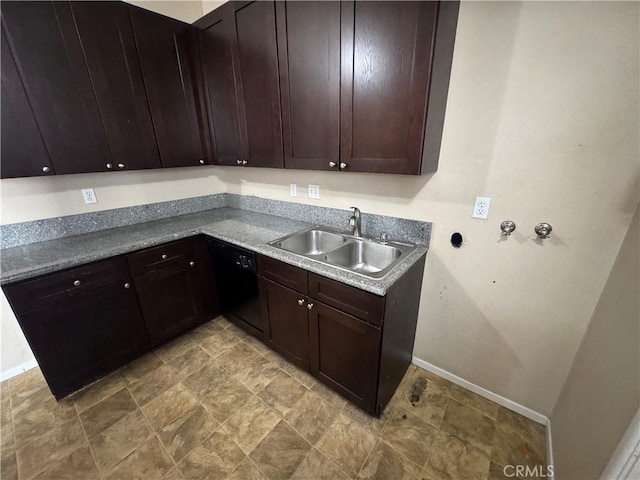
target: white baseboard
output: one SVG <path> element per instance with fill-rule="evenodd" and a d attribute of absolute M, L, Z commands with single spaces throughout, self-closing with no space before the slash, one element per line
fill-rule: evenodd
<path fill-rule="evenodd" d="M 600 480 L 629 480 L 640 477 L 640 410 L 639 408 L 616 448 L 607 466 L 601 475 Z"/>
<path fill-rule="evenodd" d="M 453 383 L 481 396 L 540 424 L 545 425 L 546 429 L 547 464 L 553 467 L 553 457 L 551 431 L 551 424 L 549 418 L 542 414 L 488 390 L 427 362 L 414 356 L 412 359 L 412 363 L 441 377 Z M 553 474 L 546 478 L 553 480 Z"/>
<path fill-rule="evenodd" d="M 4 381 L 6 380 L 38 366 L 36 359 L 35 358 L 14 367 L 5 371 L 0 372 L 0 381 Z"/>

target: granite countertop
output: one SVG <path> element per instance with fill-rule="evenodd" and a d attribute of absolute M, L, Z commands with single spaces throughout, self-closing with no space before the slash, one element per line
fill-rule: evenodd
<path fill-rule="evenodd" d="M 271 241 L 312 226 L 312 224 L 286 218 L 233 208 L 224 207 L 211 210 L 142 223 L 0 250 L 0 284 L 3 285 L 99 260 L 199 234 L 210 236 L 344 283 L 378 295 L 383 295 L 427 250 L 427 246 L 419 246 L 407 256 L 383 278 L 375 279 L 318 262 L 268 245 Z"/>

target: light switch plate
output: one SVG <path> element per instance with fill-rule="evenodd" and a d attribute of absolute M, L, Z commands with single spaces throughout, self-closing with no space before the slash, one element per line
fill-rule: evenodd
<path fill-rule="evenodd" d="M 85 204 L 93 204 L 98 203 L 95 193 L 94 189 L 92 188 L 86 188 L 88 189 L 83 189 L 81 190 Z"/>
<path fill-rule="evenodd" d="M 297 197 L 297 184 L 293 183 L 291 184 L 290 185 L 290 196 L 293 197 Z"/>
<path fill-rule="evenodd" d="M 491 203 L 491 197 L 476 197 L 476 198 L 472 215 L 473 218 L 486 219 L 488 218 L 489 211 Z"/>
<path fill-rule="evenodd" d="M 318 199 L 320 198 L 319 185 L 315 185 L 309 184 L 308 187 L 308 198 L 313 199 Z"/>

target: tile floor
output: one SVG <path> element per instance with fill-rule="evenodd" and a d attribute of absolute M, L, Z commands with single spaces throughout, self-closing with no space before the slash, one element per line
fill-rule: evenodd
<path fill-rule="evenodd" d="M 358 478 L 439 480 L 444 479 L 501 479 L 504 464 L 543 464 L 545 457 L 545 428 L 412 365 L 381 420 L 369 417 L 224 319 L 220 317 L 125 367 L 64 400 L 56 403 L 37 368 L 0 384 L 1 414 L 1 480 L 83 479 L 332 479 Z M 427 386 L 415 406 L 408 399 L 416 381 L 422 377 Z"/>

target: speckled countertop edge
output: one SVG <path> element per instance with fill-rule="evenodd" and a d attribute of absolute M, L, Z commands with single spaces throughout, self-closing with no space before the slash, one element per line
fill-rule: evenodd
<path fill-rule="evenodd" d="M 428 251 L 427 246 L 420 245 L 386 275 L 378 280 L 315 261 L 268 245 L 271 241 L 309 227 L 311 223 L 239 209 L 225 207 L 127 226 L 0 250 L 0 284 L 4 285 L 122 254 L 200 234 L 225 241 L 244 248 L 381 296 L 415 263 Z"/>

